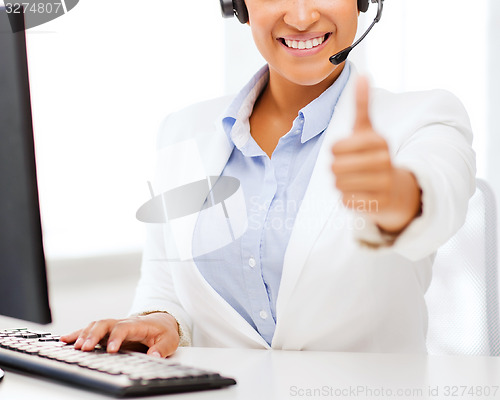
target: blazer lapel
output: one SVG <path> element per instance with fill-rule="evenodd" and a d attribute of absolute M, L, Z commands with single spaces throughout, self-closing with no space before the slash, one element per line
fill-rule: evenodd
<path fill-rule="evenodd" d="M 354 118 L 353 112 L 355 79 L 355 72 L 351 65 L 351 75 L 336 106 L 332 119 L 324 134 L 325 135 L 310 181 L 299 210 L 285 255 L 282 275 L 277 302 L 277 324 L 275 338 L 279 328 L 280 313 L 284 311 L 291 296 L 312 248 L 334 209 L 341 204 L 341 194 L 335 187 L 334 175 L 331 171 L 331 164 L 332 160 L 331 147 L 336 141 L 350 133 Z"/>

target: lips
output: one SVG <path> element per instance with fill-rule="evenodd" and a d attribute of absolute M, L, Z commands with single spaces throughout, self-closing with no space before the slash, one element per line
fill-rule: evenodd
<path fill-rule="evenodd" d="M 324 43 L 328 39 L 331 33 L 329 32 L 325 34 L 314 34 L 297 36 L 295 35 L 285 37 L 281 37 L 276 40 L 278 40 L 287 47 L 291 49 L 305 50 L 309 50 L 319 46 Z"/>

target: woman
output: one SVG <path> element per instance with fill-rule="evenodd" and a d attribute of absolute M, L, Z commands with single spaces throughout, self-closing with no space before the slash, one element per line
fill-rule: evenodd
<path fill-rule="evenodd" d="M 466 113 L 456 98 L 443 91 L 397 94 L 368 88 L 366 80 L 357 76 L 354 66 L 347 61 L 334 67 L 328 58 L 351 44 L 355 37 L 361 0 L 277 0 L 247 0 L 249 23 L 256 44 L 267 63 L 236 97 L 201 103 L 169 116 L 159 134 L 159 149 L 182 140 L 192 140 L 200 149 L 206 175 L 236 177 L 242 186 L 249 224 L 245 232 L 227 245 L 186 261 L 175 260 L 169 249 L 174 240 L 165 226 L 151 224 L 132 316 L 122 320 L 102 320 L 62 338 L 87 352 L 106 339 L 108 352 L 115 352 L 125 343 L 143 343 L 151 355 L 165 357 L 173 353 L 179 345 L 222 346 L 306 350 L 405 352 L 424 352 L 427 318 L 424 295 L 431 278 L 431 267 L 436 250 L 463 224 L 469 199 L 475 188 L 475 157 L 471 148 L 472 134 Z M 200 212 L 192 237 L 193 251 L 208 239 L 204 227 L 215 224 Z M 157 172 L 161 176 L 185 174 L 176 161 Z"/>

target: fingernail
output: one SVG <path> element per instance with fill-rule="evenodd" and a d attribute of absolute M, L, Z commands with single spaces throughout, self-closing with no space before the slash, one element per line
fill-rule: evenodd
<path fill-rule="evenodd" d="M 118 346 L 116 342 L 111 342 L 109 343 L 108 344 L 107 349 L 110 351 L 116 351 Z"/>
<path fill-rule="evenodd" d="M 89 338 L 88 340 L 86 340 L 82 347 L 82 349 L 90 349 L 92 348 L 91 341 Z"/>
<path fill-rule="evenodd" d="M 80 346 L 84 343 L 84 340 L 82 338 L 78 338 L 74 345 L 75 347 Z"/>
<path fill-rule="evenodd" d="M 158 352 L 156 351 L 151 354 L 153 357 L 161 358 L 161 354 Z"/>

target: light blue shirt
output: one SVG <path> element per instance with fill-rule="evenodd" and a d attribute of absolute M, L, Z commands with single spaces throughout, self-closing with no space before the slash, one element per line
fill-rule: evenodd
<path fill-rule="evenodd" d="M 224 114 L 222 123 L 225 131 L 234 147 L 229 159 L 221 175 L 235 177 L 240 181 L 247 207 L 248 227 L 243 236 L 222 248 L 195 259 L 198 269 L 211 286 L 271 345 L 276 323 L 276 304 L 282 272 L 284 257 L 296 216 L 309 182 L 318 154 L 325 131 L 332 117 L 334 109 L 350 75 L 350 66 L 347 62 L 344 70 L 334 84 L 299 112 L 290 131 L 280 139 L 270 159 L 251 136 L 249 120 L 256 100 L 268 82 L 269 75 L 267 66 L 263 67 L 238 94 Z M 197 241 L 196 227 L 193 245 Z M 221 260 L 215 263 L 214 259 Z"/>

